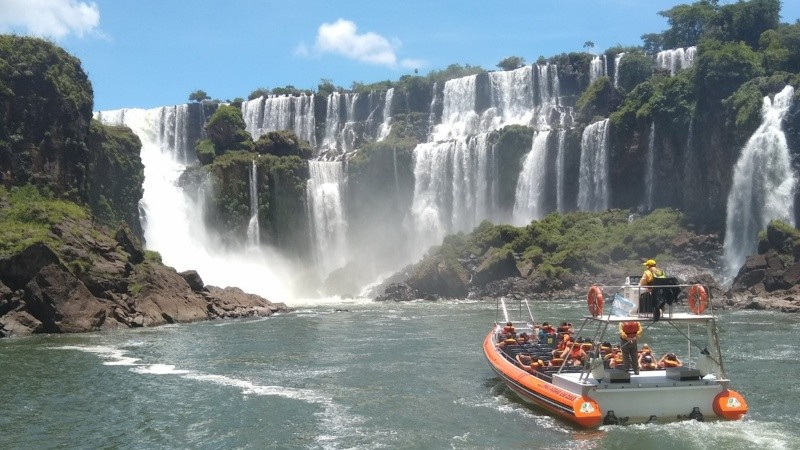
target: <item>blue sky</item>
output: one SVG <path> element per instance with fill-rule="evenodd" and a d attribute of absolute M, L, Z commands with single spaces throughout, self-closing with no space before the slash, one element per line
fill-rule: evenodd
<path fill-rule="evenodd" d="M 290 86 L 314 90 L 322 78 L 347 88 L 354 82 L 370 83 L 382 80 L 394 80 L 417 69 L 423 75 L 453 63 L 476 65 L 491 70 L 506 56 L 522 56 L 529 64 L 541 56 L 552 56 L 563 52 L 582 51 L 585 41 L 595 42 L 595 53 L 616 45 L 641 45 L 641 34 L 664 31 L 668 22 L 656 13 L 687 1 L 639 0 L 509 0 L 501 2 L 461 0 L 407 0 L 391 2 L 372 0 L 285 1 L 259 0 L 0 0 L 0 32 L 48 37 L 80 59 L 94 87 L 96 111 L 128 107 L 147 108 L 188 102 L 188 94 L 200 88 L 216 99 L 246 98 L 254 89 Z M 794 23 L 800 16 L 800 0 L 783 0 L 782 21 Z"/>

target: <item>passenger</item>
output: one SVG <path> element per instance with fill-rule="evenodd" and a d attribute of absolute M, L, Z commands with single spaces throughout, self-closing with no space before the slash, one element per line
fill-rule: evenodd
<path fill-rule="evenodd" d="M 551 328 L 548 322 L 544 322 L 540 328 L 539 333 L 539 339 L 540 343 L 545 341 L 545 337 L 549 334 Z"/>
<path fill-rule="evenodd" d="M 588 360 L 588 356 L 586 352 L 582 349 L 581 345 L 577 343 L 570 348 L 565 349 L 560 356 L 563 359 L 567 361 L 567 364 L 571 364 L 575 366 L 579 366 L 584 362 Z"/>
<path fill-rule="evenodd" d="M 640 361 L 641 370 L 647 371 L 656 370 L 659 368 L 654 358 L 651 354 L 643 355 L 641 362 Z"/>
<path fill-rule="evenodd" d="M 599 349 L 596 356 L 602 359 L 605 359 L 606 356 L 611 353 L 612 349 L 611 344 L 608 342 L 603 342 L 599 347 Z"/>
<path fill-rule="evenodd" d="M 498 342 L 496 345 L 497 348 L 502 350 L 509 346 L 513 345 L 517 345 L 517 340 L 512 337 L 508 337 Z"/>
<path fill-rule="evenodd" d="M 563 364 L 564 360 L 563 358 L 553 358 L 549 361 L 548 365 L 551 367 L 559 367 Z"/>
<path fill-rule="evenodd" d="M 624 358 L 623 353 L 619 347 L 615 346 L 612 351 L 611 357 L 609 360 L 609 368 L 620 369 L 624 368 Z"/>
<path fill-rule="evenodd" d="M 639 375 L 639 370 L 637 348 L 637 342 L 642 333 L 642 325 L 637 321 L 627 321 L 619 323 L 619 334 L 621 339 L 621 343 L 620 347 L 623 354 L 623 370 L 629 371 L 632 368 L 635 374 Z"/>
<path fill-rule="evenodd" d="M 567 333 L 567 334 L 571 333 L 570 327 L 569 326 L 567 321 L 561 323 L 557 329 L 557 334 L 562 334 Z"/>
<path fill-rule="evenodd" d="M 655 357 L 654 353 L 649 345 L 650 344 L 645 343 L 642 347 L 642 350 L 638 352 L 638 359 L 641 365 L 641 360 L 644 355 L 649 355 Z"/>
<path fill-rule="evenodd" d="M 670 352 L 664 355 L 658 362 L 658 368 L 682 367 L 683 366 L 682 362 L 675 354 Z"/>
<path fill-rule="evenodd" d="M 530 339 L 528 334 L 524 332 L 520 334 L 518 340 L 517 338 L 517 343 L 520 345 L 524 345 L 530 343 Z"/>
<path fill-rule="evenodd" d="M 560 352 L 562 352 L 571 345 L 571 338 L 569 334 L 563 334 L 562 338 L 558 345 L 556 349 Z"/>
<path fill-rule="evenodd" d="M 530 354 L 526 353 L 519 353 L 515 358 L 517 362 L 521 367 L 528 366 L 532 362 L 532 358 Z"/>
<path fill-rule="evenodd" d="M 516 335 L 516 331 L 514 325 L 513 327 L 513 323 L 509 321 L 504 327 L 501 332 L 501 337 L 507 337 L 511 335 Z"/>

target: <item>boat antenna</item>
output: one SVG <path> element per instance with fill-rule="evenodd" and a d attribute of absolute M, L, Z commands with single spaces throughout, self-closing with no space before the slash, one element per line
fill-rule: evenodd
<path fill-rule="evenodd" d="M 535 325 L 535 321 L 529 305 L 529 303 L 527 299 L 523 299 L 524 302 L 529 313 L 529 315 L 531 319 L 531 325 Z"/>
<path fill-rule="evenodd" d="M 509 322 L 509 318 L 505 302 L 505 298 L 500 298 L 500 303 L 502 307 L 503 313 L 505 320 L 506 323 Z"/>

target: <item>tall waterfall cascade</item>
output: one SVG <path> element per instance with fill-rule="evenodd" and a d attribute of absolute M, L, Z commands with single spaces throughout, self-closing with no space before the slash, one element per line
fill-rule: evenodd
<path fill-rule="evenodd" d="M 260 295 L 271 300 L 280 301 L 293 297 L 287 282 L 292 276 L 290 265 L 278 254 L 263 246 L 232 250 L 224 247 L 216 236 L 206 228 L 203 219 L 204 199 L 202 195 L 191 196 L 179 184 L 178 179 L 187 167 L 185 141 L 188 131 L 188 105 L 180 105 L 150 109 L 127 109 L 98 112 L 95 117 L 106 125 L 128 126 L 142 141 L 141 157 L 144 167 L 143 197 L 140 203 L 146 248 L 159 252 L 164 263 L 180 271 L 193 269 L 198 271 L 205 283 L 222 287 L 236 286 L 248 292 Z M 200 193 L 212 191 L 215 187 L 207 184 L 200 187 Z"/>
<path fill-rule="evenodd" d="M 590 84 L 597 80 L 597 79 L 606 75 L 607 68 L 606 67 L 606 54 L 594 56 L 590 63 Z"/>
<path fill-rule="evenodd" d="M 645 197 L 646 195 L 645 202 L 646 210 L 650 212 L 653 208 L 653 195 L 655 164 L 655 122 L 652 122 L 651 125 L 648 146 L 648 150 L 646 158 L 646 167 L 645 182 L 646 188 Z"/>
<path fill-rule="evenodd" d="M 657 53 L 655 61 L 657 69 L 669 70 L 670 75 L 675 75 L 678 71 L 688 69 L 693 65 L 696 54 L 696 47 L 692 46 L 685 49 L 681 48 L 666 50 L 661 51 Z"/>
<path fill-rule="evenodd" d="M 561 213 L 565 212 L 566 208 L 565 203 L 565 152 L 566 130 L 562 129 L 558 131 L 558 145 L 556 159 L 556 207 L 558 212 Z"/>
<path fill-rule="evenodd" d="M 588 211 L 601 211 L 607 209 L 609 204 L 609 179 L 608 175 L 609 155 L 608 144 L 609 132 L 609 118 L 588 125 L 582 134 L 579 176 L 578 209 Z"/>
<path fill-rule="evenodd" d="M 383 110 L 383 120 L 380 127 L 377 141 L 383 141 L 389 134 L 391 130 L 391 117 L 392 105 L 394 94 L 394 88 L 389 88 L 386 93 Z"/>
<path fill-rule="evenodd" d="M 546 166 L 547 142 L 550 130 L 539 132 L 534 137 L 531 150 L 526 156 L 517 182 L 513 212 L 513 223 L 518 226 L 523 226 L 534 220 L 539 220 L 545 215 L 544 202 L 544 188 L 546 179 L 548 175 Z"/>
<path fill-rule="evenodd" d="M 726 229 L 724 244 L 724 259 L 726 266 L 726 275 L 734 277 L 747 257 L 757 252 L 757 237 L 760 230 L 764 229 L 771 220 L 779 219 L 794 226 L 794 199 L 797 180 L 797 175 L 793 173 L 788 145 L 782 126 L 782 122 L 793 101 L 794 89 L 787 85 L 781 92 L 775 95 L 773 101 L 768 97 L 764 97 L 762 109 L 762 123 L 746 143 L 734 168 L 732 183 L 727 202 Z"/>
<path fill-rule="evenodd" d="M 614 66 L 614 78 L 613 83 L 615 87 L 619 87 L 619 82 L 620 64 L 625 54 L 623 51 L 622 53 L 618 53 L 615 57 Z"/>
<path fill-rule="evenodd" d="M 249 246 L 254 246 L 256 247 L 260 245 L 260 230 L 258 212 L 258 201 L 257 168 L 255 159 L 252 163 L 249 178 L 249 188 L 250 212 L 251 216 L 249 221 L 247 233 L 247 241 Z"/>
<path fill-rule="evenodd" d="M 309 142 L 312 147 L 316 147 L 314 105 L 314 94 L 296 96 L 280 95 L 256 98 L 242 103 L 241 107 L 246 129 L 251 135 L 254 140 L 270 131 L 287 130 L 293 130 L 298 137 Z"/>
<path fill-rule="evenodd" d="M 488 144 L 488 133 L 511 124 L 527 125 L 542 131 L 550 130 L 552 124 L 548 122 L 554 110 L 561 117 L 568 113 L 560 105 L 559 81 L 556 65 L 527 66 L 514 70 L 489 73 L 491 99 L 489 107 L 482 111 L 477 111 L 477 75 L 450 80 L 444 84 L 442 103 L 442 121 L 433 128 L 429 142 L 417 145 L 414 151 L 414 167 L 415 185 L 411 211 L 416 239 L 422 251 L 439 242 L 447 234 L 460 231 L 469 231 L 485 219 L 500 223 L 512 218 L 500 213 L 497 206 L 497 170 L 493 148 Z"/>
<path fill-rule="evenodd" d="M 334 270 L 343 267 L 347 262 L 347 248 L 346 244 L 347 222 L 344 211 L 344 204 L 342 196 L 342 191 L 344 179 L 344 170 L 341 162 L 309 161 L 309 180 L 307 184 L 307 200 L 309 216 L 311 223 L 311 235 L 318 272 L 321 276 L 325 276 Z"/>

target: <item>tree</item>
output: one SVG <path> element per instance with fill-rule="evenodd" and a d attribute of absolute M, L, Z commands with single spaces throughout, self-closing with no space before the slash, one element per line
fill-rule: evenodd
<path fill-rule="evenodd" d="M 253 146 L 253 141 L 249 134 L 246 130 L 246 126 L 242 114 L 241 109 L 230 105 L 221 105 L 211 117 L 205 127 L 208 137 L 214 145 L 217 155 L 220 155 L 230 150 L 252 150 Z"/>
<path fill-rule="evenodd" d="M 330 79 L 321 79 L 317 89 L 317 93 L 322 96 L 326 96 L 341 89 L 338 88 L 332 83 Z"/>
<path fill-rule="evenodd" d="M 587 51 L 593 49 L 595 46 L 594 42 L 590 41 L 586 41 L 583 45 L 583 48 L 587 49 Z"/>
<path fill-rule="evenodd" d="M 630 53 L 626 53 L 624 58 L 620 59 L 619 76 L 618 85 L 624 92 L 629 92 L 640 83 L 648 79 L 653 74 L 653 62 L 651 58 L 640 52 L 634 52 Z"/>
<path fill-rule="evenodd" d="M 201 90 L 196 90 L 190 94 L 188 98 L 190 102 L 195 102 L 199 103 L 204 101 L 206 100 L 210 100 L 210 97 L 205 91 Z"/>
<path fill-rule="evenodd" d="M 269 96 L 271 92 L 269 88 L 261 87 L 260 87 L 250 93 L 248 97 L 248 100 L 253 100 L 260 97 L 265 97 Z"/>
<path fill-rule="evenodd" d="M 766 31 L 777 28 L 780 22 L 780 0 L 752 0 L 746 2 L 742 1 L 721 6 L 713 22 L 713 31 L 710 36 L 722 41 L 738 42 L 742 41 L 746 43 L 752 48 L 757 48 L 761 34 Z"/>
<path fill-rule="evenodd" d="M 524 66 L 525 62 L 523 58 L 516 56 L 510 56 L 500 61 L 497 65 L 500 69 L 508 71 L 517 69 Z"/>
<path fill-rule="evenodd" d="M 697 45 L 700 38 L 707 29 L 711 23 L 715 20 L 717 12 L 717 0 L 702 0 L 689 5 L 685 4 L 676 6 L 668 10 L 657 13 L 666 18 L 671 28 L 662 33 L 662 44 L 663 48 L 670 48 L 687 47 Z"/>

